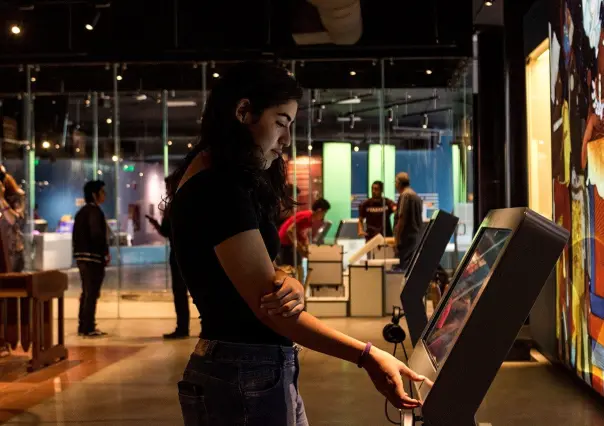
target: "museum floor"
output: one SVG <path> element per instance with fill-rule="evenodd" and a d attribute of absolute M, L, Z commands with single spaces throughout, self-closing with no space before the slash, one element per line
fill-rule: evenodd
<path fill-rule="evenodd" d="M 0 424 L 15 425 L 157 426 L 182 424 L 175 387 L 196 339 L 165 342 L 158 337 L 173 328 L 173 320 L 158 320 L 112 319 L 99 321 L 99 327 L 110 333 L 110 337 L 99 340 L 82 340 L 75 335 L 75 321 L 66 321 L 70 360 L 32 374 L 26 374 L 19 359 L 8 362 L 5 358 L 0 360 Z M 543 362 L 506 363 L 500 371 L 479 411 L 478 421 L 496 426 L 604 426 L 604 405 L 566 372 Z M 301 354 L 301 390 L 311 425 L 346 425 L 377 426 L 389 424 L 384 417 L 384 402 L 362 370 L 351 365 L 305 350 Z M 386 350 L 390 347 L 379 338 L 385 320 L 339 319 L 327 321 L 333 326 L 362 339 L 369 339 Z M 199 325 L 192 321 L 192 333 L 199 333 Z"/>

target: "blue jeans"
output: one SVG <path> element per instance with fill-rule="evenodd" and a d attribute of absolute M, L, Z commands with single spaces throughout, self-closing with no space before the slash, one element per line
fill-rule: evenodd
<path fill-rule="evenodd" d="M 252 345 L 200 340 L 185 370 L 183 379 L 179 384 L 179 397 L 185 426 L 308 426 L 303 402 L 298 390 L 299 365 L 298 361 L 297 348 L 265 345 Z"/>

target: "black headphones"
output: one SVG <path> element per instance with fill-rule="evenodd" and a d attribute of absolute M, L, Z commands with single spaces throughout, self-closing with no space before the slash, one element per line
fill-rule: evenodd
<path fill-rule="evenodd" d="M 386 325 L 383 329 L 383 337 L 388 343 L 397 344 L 402 344 L 406 338 L 406 334 L 402 327 L 399 324 L 400 320 L 404 315 L 400 307 L 395 306 L 393 309 L 393 313 L 391 323 Z"/>

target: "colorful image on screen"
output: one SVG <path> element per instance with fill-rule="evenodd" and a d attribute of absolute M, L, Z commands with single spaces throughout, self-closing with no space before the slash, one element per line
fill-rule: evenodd
<path fill-rule="evenodd" d="M 480 237 L 462 273 L 452 285 L 446 296 L 446 300 L 440 306 L 439 310 L 432 319 L 429 330 L 425 335 L 424 342 L 436 366 L 440 366 L 449 353 L 481 290 L 486 282 L 491 270 L 499 257 L 506 242 L 511 234 L 510 230 L 486 228 L 482 232 Z"/>

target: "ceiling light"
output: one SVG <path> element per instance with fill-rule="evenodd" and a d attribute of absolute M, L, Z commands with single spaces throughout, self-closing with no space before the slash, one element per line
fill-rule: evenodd
<path fill-rule="evenodd" d="M 356 76 L 357 72 L 356 74 L 356 71 L 352 70 L 351 72 L 350 70 L 350 75 L 352 76 Z"/>
<path fill-rule="evenodd" d="M 137 96 L 135 97 L 137 101 L 142 101 L 147 100 L 147 95 L 145 94 L 137 94 L 139 95 L 135 95 Z"/>
<path fill-rule="evenodd" d="M 100 12 L 97 12 L 92 21 L 88 23 L 86 23 L 85 28 L 89 31 L 93 31 L 96 26 L 100 17 Z"/>
<path fill-rule="evenodd" d="M 309 144 L 308 147 L 308 151 L 312 151 L 313 147 L 313 146 Z"/>
<path fill-rule="evenodd" d="M 102 175 L 103 174 L 102 170 L 98 170 L 97 173 L 98 175 Z"/>
<path fill-rule="evenodd" d="M 472 151 L 473 147 L 470 145 L 466 147 L 468 148 L 467 149 L 468 151 Z"/>
<path fill-rule="evenodd" d="M 337 104 L 344 105 L 356 104 L 360 104 L 361 103 L 361 99 L 357 96 L 354 96 L 354 97 L 346 99 L 341 100 L 337 102 Z"/>
<path fill-rule="evenodd" d="M 117 162 L 118 160 L 118 158 L 115 154 L 114 156 L 113 154 L 112 159 L 113 162 Z"/>
<path fill-rule="evenodd" d="M 187 147 L 190 149 L 193 147 L 192 143 L 188 143 Z"/>
<path fill-rule="evenodd" d="M 107 118 L 106 121 L 107 124 L 112 124 L 112 120 L 111 118 Z"/>
<path fill-rule="evenodd" d="M 361 117 L 355 116 L 356 115 L 351 115 L 349 116 L 337 117 L 337 121 L 340 122 L 345 122 L 347 123 L 351 121 L 351 119 L 355 121 L 353 122 L 358 122 L 362 121 Z"/>
<path fill-rule="evenodd" d="M 55 149 L 58 149 L 56 150 L 60 149 L 60 145 L 58 144 L 56 144 L 55 147 Z"/>
<path fill-rule="evenodd" d="M 86 99 L 85 102 L 85 104 L 87 107 L 90 106 L 91 101 L 90 99 Z"/>
<path fill-rule="evenodd" d="M 50 147 L 50 142 L 48 141 L 43 141 L 42 144 L 42 148 L 45 149 L 49 149 Z"/>
<path fill-rule="evenodd" d="M 172 146 L 172 141 L 170 140 L 167 142 L 168 146 Z"/>
<path fill-rule="evenodd" d="M 220 77 L 219 73 L 216 72 L 212 74 L 213 78 L 218 78 Z"/>
<path fill-rule="evenodd" d="M 116 79 L 119 81 L 120 81 L 124 78 L 120 75 L 117 75 Z"/>
<path fill-rule="evenodd" d="M 76 153 L 79 153 L 80 152 L 80 148 L 76 148 Z"/>
<path fill-rule="evenodd" d="M 484 6 L 489 6 L 487 7 L 493 6 L 493 1 L 491 0 L 486 0 L 484 4 L 486 5 Z"/>
<path fill-rule="evenodd" d="M 174 100 L 170 101 L 167 101 L 167 106 L 170 107 L 193 107 L 197 106 L 197 102 L 192 100 Z"/>
<path fill-rule="evenodd" d="M 31 82 L 36 82 L 36 77 L 31 77 L 30 81 L 31 79 Z"/>
<path fill-rule="evenodd" d="M 21 33 L 21 29 L 19 25 L 12 25 L 10 31 L 11 29 L 11 33 L 15 35 L 19 35 Z"/>
<path fill-rule="evenodd" d="M 139 177 L 143 177 L 144 175 L 143 171 L 142 173 L 141 171 L 139 174 Z"/>
<path fill-rule="evenodd" d="M 430 75 L 434 72 L 430 69 L 427 69 L 426 72 L 427 75 Z"/>
<path fill-rule="evenodd" d="M 424 113 L 422 123 L 422 127 L 423 129 L 427 129 L 428 125 L 428 115 Z"/>
<path fill-rule="evenodd" d="M 357 146 L 355 146 L 354 149 L 355 152 L 359 152 L 359 147 Z"/>

